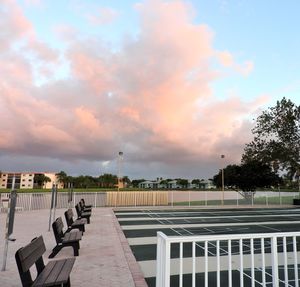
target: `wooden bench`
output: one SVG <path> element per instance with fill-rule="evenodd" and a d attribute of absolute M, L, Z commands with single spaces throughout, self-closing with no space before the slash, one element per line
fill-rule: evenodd
<path fill-rule="evenodd" d="M 79 202 L 80 207 L 83 212 L 90 212 L 91 213 L 92 212 L 92 208 L 90 207 L 85 206 L 84 202 L 81 200 Z"/>
<path fill-rule="evenodd" d="M 80 245 L 79 242 L 82 238 L 82 231 L 72 231 L 68 232 L 68 231 L 64 232 L 63 230 L 64 226 L 61 217 L 58 217 L 52 225 L 52 227 L 57 245 L 55 246 L 50 255 L 49 258 L 53 258 L 63 247 L 69 246 L 73 247 L 74 255 L 74 256 L 78 256 L 79 254 Z"/>
<path fill-rule="evenodd" d="M 91 205 L 86 205 L 85 202 L 84 198 L 82 198 L 81 201 L 82 202 L 84 207 L 90 208 L 94 207 Z"/>
<path fill-rule="evenodd" d="M 88 225 L 90 222 L 91 212 L 85 212 L 82 210 L 80 205 L 79 204 L 79 203 L 75 205 L 75 207 L 77 214 L 78 218 L 86 218 L 87 220 Z"/>
<path fill-rule="evenodd" d="M 44 264 L 43 255 L 46 250 L 42 235 L 38 237 L 33 239 L 30 243 L 23 247 L 17 250 L 15 257 L 18 268 L 19 273 L 23 287 L 40 286 L 71 286 L 70 279 L 70 274 L 74 264 L 76 258 L 67 258 L 56 260 L 49 261 L 47 265 Z M 37 276 L 34 281 L 31 275 L 30 268 L 35 264 L 37 272 L 36 271 Z"/>
<path fill-rule="evenodd" d="M 74 215 L 72 209 L 68 209 L 68 210 L 64 212 L 65 217 L 68 229 L 68 231 L 74 229 L 78 229 L 83 232 L 85 232 L 85 224 L 87 223 L 87 219 L 86 218 L 76 219 L 74 222 L 73 217 Z"/>

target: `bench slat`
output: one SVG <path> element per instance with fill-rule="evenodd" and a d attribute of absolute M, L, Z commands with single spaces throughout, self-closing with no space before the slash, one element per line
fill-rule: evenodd
<path fill-rule="evenodd" d="M 62 284 L 67 282 L 74 264 L 75 260 L 75 258 L 66 258 L 66 259 L 50 261 L 42 272 L 38 277 L 32 286 L 50 286 Z"/>
<path fill-rule="evenodd" d="M 77 231 L 75 232 L 70 232 L 65 234 L 63 239 L 63 243 L 65 242 L 69 242 L 81 240 L 82 238 L 82 233 L 81 231 Z"/>
<path fill-rule="evenodd" d="M 62 271 L 59 275 L 57 279 L 58 282 L 62 282 L 67 275 L 68 275 L 68 278 L 72 270 L 75 260 L 75 258 L 71 258 L 67 259 L 64 265 L 64 267 Z"/>
<path fill-rule="evenodd" d="M 72 224 L 78 225 L 87 224 L 87 219 L 86 218 L 83 218 L 75 220 L 76 221 Z"/>
<path fill-rule="evenodd" d="M 43 254 L 46 250 L 43 239 L 41 236 L 37 238 L 32 242 L 28 244 L 18 251 L 19 256 L 21 263 L 23 271 L 24 272 L 28 270 Z"/>

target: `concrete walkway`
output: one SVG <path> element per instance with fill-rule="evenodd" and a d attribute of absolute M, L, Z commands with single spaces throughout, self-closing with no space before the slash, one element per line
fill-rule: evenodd
<path fill-rule="evenodd" d="M 85 286 L 118 287 L 122 286 L 131 287 L 148 287 L 138 264 L 135 259 L 111 208 L 98 208 L 93 210 L 91 220 L 91 224 L 86 225 L 86 231 L 80 244 L 80 250 L 71 274 L 71 282 L 72 286 Z M 48 233 L 49 215 L 49 210 L 38 210 L 40 211 L 20 212 L 16 213 L 15 219 L 14 232 L 11 237 L 17 240 L 9 243 L 6 271 L 0 271 L 0 286 L 6 287 L 21 286 L 21 282 L 19 276 L 14 256 L 17 249 L 27 244 L 36 236 L 43 235 L 47 250 L 44 256 L 44 261 L 48 262 L 48 256 L 55 245 L 55 241 L 52 230 Z M 1 268 L 3 265 L 4 234 L 5 228 L 6 214 L 0 213 L 0 260 Z M 71 247 L 67 247 L 62 249 L 55 258 L 59 258 L 73 255 L 73 251 Z M 64 210 L 56 210 L 56 217 L 61 216 L 65 222 L 63 214 Z"/>

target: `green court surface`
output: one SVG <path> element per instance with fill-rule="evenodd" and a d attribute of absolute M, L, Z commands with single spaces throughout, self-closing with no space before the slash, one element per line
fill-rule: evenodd
<path fill-rule="evenodd" d="M 286 209 L 281 208 L 271 209 L 197 209 L 177 209 L 138 210 L 116 210 L 115 213 L 136 259 L 140 265 L 149 286 L 155 287 L 156 263 L 156 252 L 157 232 L 160 231 L 169 236 L 216 235 L 217 234 L 242 234 L 265 233 L 272 233 L 300 231 L 300 209 L 296 208 Z M 190 261 L 192 254 L 192 243 L 184 243 L 183 252 L 183 258 Z M 294 275 L 294 265 L 288 265 L 288 286 L 296 286 Z M 171 261 L 176 263 L 179 257 L 179 244 L 172 244 L 171 249 Z M 261 267 L 255 267 L 255 286 L 262 286 L 261 271 Z M 251 270 L 244 269 L 244 287 L 251 286 Z M 196 286 L 204 286 L 204 273 L 198 270 L 196 276 Z M 232 270 L 232 279 L 236 287 L 240 286 L 239 278 L 240 274 L 239 270 Z M 222 287 L 227 286 L 228 278 L 228 274 L 227 270 L 222 270 L 220 274 Z M 220 254 L 221 258 L 228 255 L 228 243 L 220 241 L 221 250 Z M 204 252 L 204 243 L 197 243 L 196 253 L 196 257 L 203 258 Z M 183 286 L 191 286 L 191 272 L 184 272 L 183 279 Z M 243 256 L 247 257 L 250 253 L 250 241 L 245 240 L 243 243 Z M 208 255 L 210 259 L 216 255 L 216 244 L 210 243 L 208 247 Z M 265 286 L 272 286 L 272 276 L 271 267 L 266 267 L 267 274 L 266 279 L 267 282 Z M 216 272 L 209 272 L 209 287 L 216 286 Z M 179 286 L 179 278 L 178 274 L 171 274 L 171 287 Z M 239 241 L 233 241 L 231 247 L 231 252 L 234 256 L 239 250 Z M 260 240 L 254 240 L 255 254 L 260 254 L 262 249 Z M 264 250 L 266 256 L 271 253 L 270 244 L 266 239 Z M 287 239 L 286 244 L 286 248 L 287 252 L 292 251 L 292 239 Z M 278 252 L 282 252 L 283 248 L 283 242 L 278 239 Z M 284 270 L 280 266 L 278 271 L 280 278 L 284 278 Z M 297 250 L 300 251 L 300 238 L 297 238 Z M 279 286 L 285 286 L 283 282 L 279 282 Z"/>

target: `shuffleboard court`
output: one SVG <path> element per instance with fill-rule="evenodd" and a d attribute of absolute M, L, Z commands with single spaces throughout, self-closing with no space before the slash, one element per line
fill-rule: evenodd
<path fill-rule="evenodd" d="M 183 236 L 231 234 L 275 233 L 300 231 L 300 209 L 296 208 L 286 209 L 282 208 L 270 209 L 254 209 L 171 209 L 116 210 L 115 214 L 134 254 L 144 274 L 147 284 L 151 287 L 155 287 L 156 265 L 157 232 L 160 231 L 169 236 Z M 253 240 L 254 254 L 250 252 L 251 241 L 246 239 L 243 243 L 243 255 L 246 266 L 250 264 L 248 259 L 252 256 L 257 257 L 262 250 L 266 256 L 266 261 L 270 261 L 270 268 L 266 267 L 266 276 L 264 285 L 261 276 L 261 268 L 259 263 L 255 268 L 255 286 L 268 286 L 272 286 L 271 257 L 271 240 L 266 240 L 263 248 L 260 240 Z M 232 273 L 233 286 L 240 286 L 240 272 L 234 261 L 234 256 L 238 257 L 239 243 L 236 239 L 229 247 L 227 242 L 220 242 L 221 269 L 220 275 L 222 286 L 228 286 L 228 271 L 222 261 L 230 252 L 233 256 Z M 179 286 L 179 276 L 176 272 L 179 261 L 179 243 L 171 246 L 171 269 L 170 286 L 174 287 Z M 203 260 L 204 250 L 204 243 L 197 243 L 195 252 L 197 260 L 196 286 L 204 286 Z M 208 246 L 209 267 L 208 286 L 217 286 L 215 266 L 216 245 L 211 242 Z M 288 275 L 279 265 L 279 279 L 288 276 L 288 285 L 284 285 L 283 281 L 279 282 L 279 286 L 298 286 L 295 281 L 295 265 L 288 263 Z M 192 248 L 192 243 L 184 243 L 183 254 L 183 260 L 186 266 L 191 266 Z M 288 238 L 285 242 L 278 240 L 276 249 L 279 253 L 286 249 L 287 254 L 292 253 L 293 241 Z M 185 269 L 183 273 L 183 286 L 191 286 L 192 275 L 190 269 Z M 251 270 L 250 266 L 244 270 L 244 287 L 251 286 Z M 300 246 L 300 238 L 297 238 L 297 247 Z"/>

